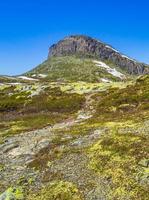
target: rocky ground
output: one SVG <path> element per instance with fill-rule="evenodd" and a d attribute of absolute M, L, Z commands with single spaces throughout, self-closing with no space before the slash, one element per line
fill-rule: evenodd
<path fill-rule="evenodd" d="M 126 100 L 123 95 L 129 95 L 130 89 L 125 86 L 123 89 L 104 87 L 89 91 L 81 90 L 83 97 L 77 96 L 71 96 L 80 103 L 83 98 L 84 103 L 80 107 L 76 107 L 69 113 L 66 106 L 65 111 L 58 108 L 64 117 L 52 122 L 50 121 L 50 125 L 46 122 L 43 127 L 28 128 L 27 130 L 21 127 L 10 134 L 12 127 L 8 127 L 9 120 L 2 121 L 0 151 L 0 200 L 20 199 L 69 200 L 99 200 L 118 199 L 122 200 L 131 199 L 147 200 L 149 197 L 147 193 L 149 184 L 149 161 L 148 142 L 149 124 L 147 103 L 148 93 L 147 87 L 142 79 L 144 86 L 135 86 L 131 85 L 138 93 L 139 105 L 134 97 L 128 100 L 127 104 L 122 102 Z M 115 102 L 113 94 L 118 95 L 119 101 Z M 19 126 L 20 120 L 16 121 L 12 121 L 15 126 Z M 104 105 L 108 102 L 108 98 L 111 98 L 111 105 Z M 68 96 L 64 94 L 63 99 L 68 101 Z M 32 91 L 31 93 L 29 98 L 33 98 L 34 94 Z M 73 86 L 69 95 L 70 98 L 73 89 Z M 53 109 L 57 109 L 53 105 L 50 100 Z M 35 96 L 41 94 L 39 92 L 35 94 Z M 9 128 L 9 134 L 5 129 Z M 54 96 L 54 103 L 57 97 Z M 131 92 L 130 96 L 134 96 Z M 35 91 L 40 91 L 39 88 Z M 75 86 L 74 90 L 76 94 Z M 51 107 L 49 108 L 51 113 Z"/>

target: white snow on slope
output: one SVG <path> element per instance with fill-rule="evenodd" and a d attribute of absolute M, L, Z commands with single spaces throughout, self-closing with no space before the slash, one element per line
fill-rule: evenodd
<path fill-rule="evenodd" d="M 123 55 L 122 56 L 122 57 L 130 60 L 134 62 L 135 62 L 137 61 L 133 59 L 128 57 L 129 56 Z"/>
<path fill-rule="evenodd" d="M 38 75 L 34 74 L 33 73 L 32 77 L 36 77 Z"/>
<path fill-rule="evenodd" d="M 44 78 L 48 77 L 47 76 L 46 74 L 39 74 L 39 77 Z"/>
<path fill-rule="evenodd" d="M 120 52 L 110 46 L 106 45 L 105 47 L 106 47 L 113 50 L 114 51 L 118 53 Z"/>
<path fill-rule="evenodd" d="M 21 85 L 22 84 L 17 82 L 13 83 L 14 82 L 10 83 L 7 83 L 7 85 L 15 85 L 13 86 L 17 85 Z"/>
<path fill-rule="evenodd" d="M 49 75 L 43 74 L 33 74 L 32 77 L 41 78 L 45 78 Z"/>
<path fill-rule="evenodd" d="M 26 76 L 18 76 L 19 79 L 27 80 L 34 81 L 38 81 L 38 79 L 31 78 Z"/>
<path fill-rule="evenodd" d="M 112 75 L 121 79 L 125 79 L 125 75 L 119 72 L 114 68 L 109 67 L 108 65 L 103 62 L 94 60 L 93 62 L 97 65 L 96 66 L 106 69 L 108 73 L 112 74 Z"/>
<path fill-rule="evenodd" d="M 132 61 L 135 62 L 137 61 L 125 55 L 121 55 L 122 57 Z M 121 53 L 112 47 L 107 45 L 104 47 L 106 47 L 113 50 L 114 51 L 118 53 Z"/>
<path fill-rule="evenodd" d="M 101 81 L 106 83 L 110 83 L 113 82 L 109 80 L 104 78 L 101 78 Z"/>

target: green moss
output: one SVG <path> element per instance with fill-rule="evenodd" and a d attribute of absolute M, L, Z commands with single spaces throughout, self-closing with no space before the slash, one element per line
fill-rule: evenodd
<path fill-rule="evenodd" d="M 1 131 L 0 135 L 1 137 L 1 142 L 2 142 L 4 137 L 8 136 L 13 135 L 27 131 L 31 131 L 33 130 L 42 128 L 49 125 L 49 126 L 59 122 L 67 118 L 67 115 L 61 114 L 52 114 L 54 113 L 44 114 L 41 113 L 37 114 L 29 114 L 22 117 L 17 117 L 15 120 L 5 123 L 6 128 L 4 129 L 0 129 Z"/>
<path fill-rule="evenodd" d="M 148 91 L 149 83 L 149 76 L 145 76 L 147 77 L 141 79 L 141 81 L 138 80 L 135 85 L 130 85 L 125 88 L 121 89 L 112 88 L 106 91 L 95 96 L 96 100 L 99 101 L 97 107 L 97 109 L 96 113 L 94 117 L 98 118 L 99 116 L 100 120 L 128 119 L 133 119 L 135 120 L 141 118 L 142 116 L 147 117 L 148 115 L 148 109 L 149 89 Z"/>
<path fill-rule="evenodd" d="M 76 187 L 73 183 L 61 181 L 55 181 L 57 182 L 52 182 L 47 186 L 42 189 L 41 190 L 38 194 L 30 194 L 27 199 L 28 200 L 82 200 L 81 196 L 78 189 Z"/>
<path fill-rule="evenodd" d="M 19 92 L 13 94 L 9 96 L 5 93 L 0 98 L 0 107 L 4 114 L 0 114 L 0 118 L 2 118 L 0 125 L 0 129 L 1 131 L 0 136 L 3 137 L 16 134 L 23 132 L 32 130 L 42 128 L 46 126 L 55 124 L 75 114 L 78 110 L 82 108 L 85 102 L 85 98 L 83 95 L 75 94 L 68 94 L 61 91 L 59 87 L 52 88 L 48 87 L 44 89 L 38 94 L 32 97 L 29 97 L 30 92 Z M 1 138 L 1 142 L 4 140 Z"/>
<path fill-rule="evenodd" d="M 0 194 L 0 200 L 1 198 L 7 200 L 13 200 L 11 199 L 16 200 L 24 200 L 25 199 L 24 196 L 23 191 L 21 187 L 16 187 L 18 188 L 13 187 L 15 188 L 8 188 L 5 193 L 4 192 L 1 196 Z"/>
<path fill-rule="evenodd" d="M 83 59 L 77 56 L 66 56 L 62 57 L 53 57 L 45 61 L 45 62 L 38 66 L 26 75 L 30 75 L 38 73 L 48 73 L 48 78 L 47 76 L 45 80 L 49 81 L 78 81 L 95 82 L 99 82 L 100 80 L 100 78 L 106 78 L 110 80 L 116 81 L 117 79 L 119 82 L 119 78 L 117 78 L 108 73 L 106 70 L 99 67 L 94 63 L 93 64 L 93 59 L 85 58 L 83 58 Z"/>
<path fill-rule="evenodd" d="M 110 88 L 125 88 L 127 86 L 132 84 L 132 82 L 118 82 L 104 83 L 100 82 L 102 83 L 94 83 L 79 81 L 77 82 L 71 82 L 60 84 L 60 87 L 63 92 L 72 93 L 76 93 L 80 94 L 96 92 L 104 91 Z"/>
<path fill-rule="evenodd" d="M 4 170 L 5 166 L 4 165 L 0 163 L 0 172 L 2 172 Z"/>
<path fill-rule="evenodd" d="M 113 127 L 113 131 L 109 134 L 103 137 L 94 145 L 89 149 L 88 153 L 90 158 L 90 162 L 89 167 L 96 171 L 101 176 L 110 181 L 111 189 L 108 195 L 109 199 L 113 200 L 114 199 L 138 199 L 142 200 L 146 199 L 147 200 L 149 196 L 147 194 L 147 184 L 142 185 L 138 180 L 139 179 L 140 167 L 139 162 L 142 158 L 146 158 L 149 152 L 148 146 L 149 138 L 140 134 L 136 136 L 133 132 L 131 133 L 122 133 Z"/>
<path fill-rule="evenodd" d="M 1 112 L 12 111 L 17 111 L 19 109 L 23 108 L 26 101 L 27 101 L 28 97 L 28 94 L 29 96 L 30 92 L 23 92 L 15 93 L 14 90 L 14 86 L 13 89 L 10 87 L 11 88 L 7 88 L 7 90 L 4 91 L 3 92 L 1 96 L 0 97 L 0 110 Z M 8 90 L 9 89 L 9 92 Z"/>
<path fill-rule="evenodd" d="M 85 100 L 84 96 L 77 94 L 68 94 L 61 91 L 59 87 L 55 88 L 53 88 L 49 87 L 51 88 L 46 88 L 46 90 L 42 93 L 40 95 L 34 96 L 28 104 L 26 104 L 26 109 L 30 112 L 48 111 L 53 112 L 60 112 L 62 113 L 69 112 L 69 113 L 78 111 L 83 105 L 85 101 Z"/>

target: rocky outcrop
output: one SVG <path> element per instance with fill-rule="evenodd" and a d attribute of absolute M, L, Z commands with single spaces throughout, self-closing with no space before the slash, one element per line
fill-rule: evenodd
<path fill-rule="evenodd" d="M 142 74 L 149 73 L 149 68 L 146 64 L 140 63 L 122 54 L 110 46 L 90 37 L 81 35 L 77 35 L 75 36 L 66 37 L 64 40 L 59 41 L 58 43 L 51 46 L 49 50 L 49 54 L 48 57 L 55 56 L 75 55 L 87 57 L 91 57 L 102 60 L 106 60 L 111 62 L 113 63 L 130 74 L 138 74 L 138 75 Z"/>

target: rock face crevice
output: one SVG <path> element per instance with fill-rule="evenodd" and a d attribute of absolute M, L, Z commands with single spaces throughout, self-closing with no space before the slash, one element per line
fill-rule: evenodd
<path fill-rule="evenodd" d="M 115 49 L 110 46 L 90 37 L 82 35 L 77 35 L 73 36 L 67 37 L 60 41 L 56 44 L 52 45 L 49 50 L 49 53 L 48 57 L 57 56 L 77 55 L 79 56 L 90 57 L 98 59 L 105 60 L 109 61 L 121 68 L 123 70 L 130 74 L 135 74 L 137 75 L 149 73 L 149 68 L 146 64 L 140 63 L 124 55 L 123 55 Z"/>

